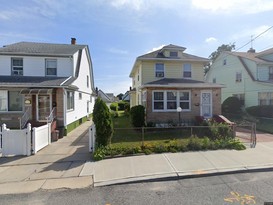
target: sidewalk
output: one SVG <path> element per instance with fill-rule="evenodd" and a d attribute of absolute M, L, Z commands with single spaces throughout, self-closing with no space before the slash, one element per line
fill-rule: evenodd
<path fill-rule="evenodd" d="M 81 172 L 86 161 L 90 161 L 91 157 L 88 148 L 88 129 L 91 125 L 93 121 L 88 121 L 75 129 L 63 138 L 49 145 L 37 153 L 36 155 L 16 157 L 0 158 L 0 194 L 25 193 L 33 192 L 40 189 L 75 188 L 84 188 L 93 185 L 93 178 L 92 173 L 81 177 Z"/>
<path fill-rule="evenodd" d="M 85 165 L 83 170 L 85 170 L 87 166 L 92 167 L 93 165 L 94 173 L 94 186 L 100 186 L 137 181 L 167 178 L 191 177 L 193 176 L 224 173 L 232 173 L 240 171 L 244 171 L 260 169 L 273 168 L 273 142 L 258 143 L 254 149 L 249 148 L 243 151 L 229 150 L 203 151 L 179 153 L 169 153 L 139 156 L 116 158 L 95 162 L 87 162 Z"/>
<path fill-rule="evenodd" d="M 157 154 L 115 158 L 94 162 L 91 161 L 91 155 L 88 149 L 88 129 L 93 122 L 88 121 L 75 129 L 65 137 L 53 143 L 34 155 L 27 157 L 20 157 L 0 158 L 0 194 L 25 193 L 33 192 L 42 189 L 48 189 L 69 188 L 69 189 L 90 187 L 94 185 L 95 187 L 115 184 L 146 180 L 169 179 L 169 178 L 178 179 L 182 177 L 188 177 L 224 173 L 232 173 L 240 171 L 244 171 L 269 168 L 273 168 L 273 140 L 261 142 L 257 144 L 256 148 L 249 148 L 243 151 L 227 150 L 203 151 L 194 152 Z M 268 139 L 273 137 L 268 135 Z"/>

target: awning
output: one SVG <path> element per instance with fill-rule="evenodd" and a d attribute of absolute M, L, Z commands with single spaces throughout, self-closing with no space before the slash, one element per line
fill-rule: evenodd
<path fill-rule="evenodd" d="M 53 93 L 53 89 L 23 89 L 20 91 L 20 94 L 27 95 L 44 94 L 51 94 Z"/>

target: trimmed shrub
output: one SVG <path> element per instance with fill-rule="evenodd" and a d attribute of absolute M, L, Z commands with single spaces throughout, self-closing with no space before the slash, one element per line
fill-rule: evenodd
<path fill-rule="evenodd" d="M 254 106 L 246 108 L 247 113 L 256 117 L 264 117 L 273 118 L 273 105 L 265 105 L 261 106 Z"/>
<path fill-rule="evenodd" d="M 140 105 L 138 105 L 133 107 L 132 107 L 130 111 L 131 121 L 133 126 L 136 127 L 143 127 L 145 124 L 145 110 L 144 106 Z"/>
<path fill-rule="evenodd" d="M 113 130 L 113 125 L 111 115 L 109 110 L 105 103 L 99 98 L 97 98 L 94 106 L 93 115 L 93 120 L 96 127 L 96 142 L 98 146 L 105 146 L 109 144 L 112 136 Z"/>
<path fill-rule="evenodd" d="M 222 112 L 225 113 L 239 114 L 241 111 L 241 107 L 242 105 L 240 101 L 237 97 L 229 97 L 223 102 L 222 107 Z"/>
<path fill-rule="evenodd" d="M 119 101 L 118 104 L 118 110 L 120 111 L 124 111 L 126 106 L 127 108 L 129 104 L 129 108 L 130 106 L 131 105 L 127 102 L 123 101 Z"/>
<path fill-rule="evenodd" d="M 111 103 L 110 105 L 110 109 L 114 111 L 118 111 L 118 104 L 116 103 Z"/>

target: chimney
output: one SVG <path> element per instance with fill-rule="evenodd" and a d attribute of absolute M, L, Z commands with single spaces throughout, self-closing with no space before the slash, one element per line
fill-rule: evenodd
<path fill-rule="evenodd" d="M 71 38 L 71 45 L 76 45 L 76 38 Z"/>
<path fill-rule="evenodd" d="M 252 48 L 252 47 L 246 52 L 251 53 L 255 53 L 255 49 Z"/>

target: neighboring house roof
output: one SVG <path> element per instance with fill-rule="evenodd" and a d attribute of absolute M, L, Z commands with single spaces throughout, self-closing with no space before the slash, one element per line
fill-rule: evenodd
<path fill-rule="evenodd" d="M 105 93 L 101 90 L 98 91 L 98 96 L 105 102 L 112 102 L 112 99 Z"/>
<path fill-rule="evenodd" d="M 67 44 L 58 44 L 46 43 L 26 42 L 18 42 L 20 43 L 16 43 L 9 45 L 0 48 L 0 54 L 5 55 L 21 55 L 42 56 L 70 56 L 77 52 L 77 51 L 86 47 L 87 47 L 87 45 Z"/>
<path fill-rule="evenodd" d="M 76 78 L 70 77 L 43 77 L 25 76 L 0 76 L 0 87 L 6 87 L 4 86 L 11 87 L 67 87 L 71 86 L 75 88 L 75 86 L 72 86 L 72 84 Z"/>
<path fill-rule="evenodd" d="M 152 52 L 137 57 L 131 72 L 130 75 L 131 78 L 138 64 L 142 60 L 163 60 L 169 61 L 167 60 L 178 61 L 182 61 L 201 62 L 207 63 L 210 61 L 209 59 L 193 55 L 186 53 L 184 53 L 185 47 L 178 46 L 171 44 L 168 45 L 163 47 L 162 48 Z M 179 57 L 168 57 L 164 56 L 164 50 L 170 50 L 170 51 L 174 50 L 178 51 L 182 51 L 182 55 Z"/>
<path fill-rule="evenodd" d="M 260 58 L 257 56 L 261 56 L 260 53 L 256 53 L 242 52 L 226 52 L 228 56 L 230 53 L 230 55 L 234 55 L 235 56 L 244 58 L 254 61 L 259 64 L 259 63 L 264 64 L 272 64 L 273 62 L 267 61 Z"/>
<path fill-rule="evenodd" d="M 130 92 L 128 91 L 123 95 L 122 100 L 125 101 L 130 101 Z"/>
<path fill-rule="evenodd" d="M 168 87 L 187 88 L 194 88 L 192 87 L 199 88 L 221 88 L 225 86 L 221 84 L 220 84 L 204 82 L 205 81 L 200 81 L 188 79 L 180 78 L 182 79 L 172 78 L 164 78 L 162 79 L 144 84 L 141 88 L 156 87 Z"/>

